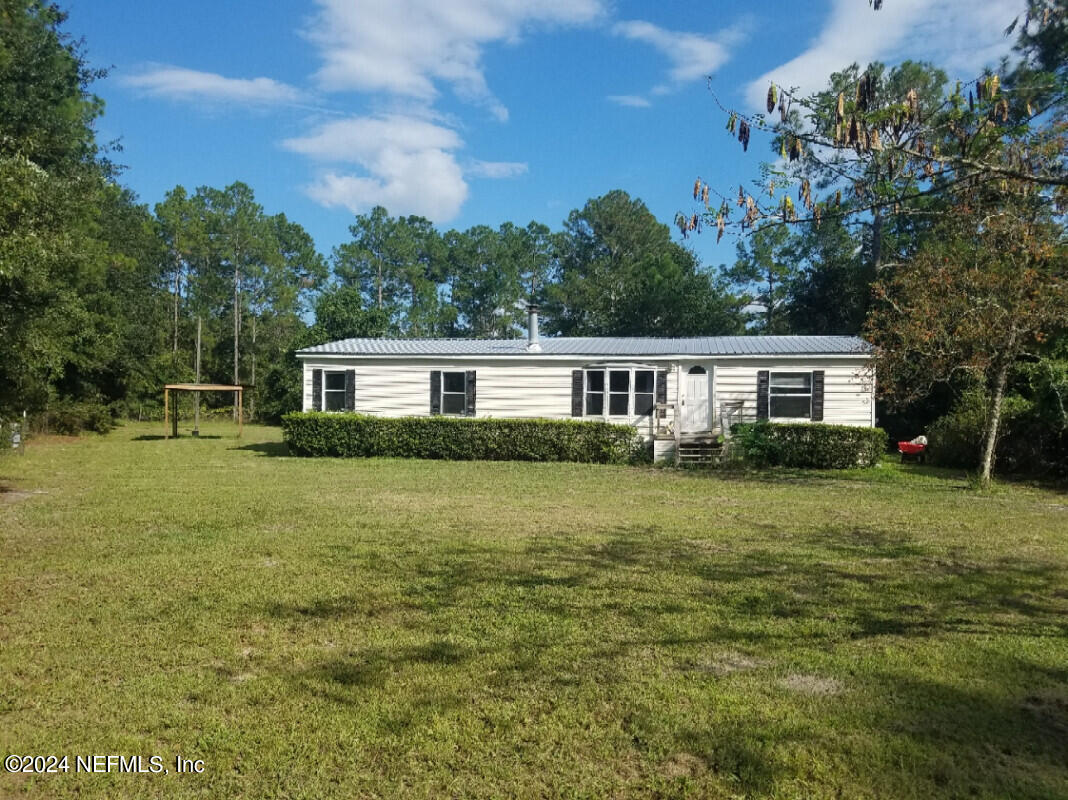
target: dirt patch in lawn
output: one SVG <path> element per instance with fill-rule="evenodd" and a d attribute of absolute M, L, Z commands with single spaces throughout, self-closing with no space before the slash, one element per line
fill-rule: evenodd
<path fill-rule="evenodd" d="M 791 674 L 782 681 L 783 686 L 793 691 L 805 694 L 820 696 L 839 694 L 843 688 L 840 682 L 834 679 L 815 675 Z"/>

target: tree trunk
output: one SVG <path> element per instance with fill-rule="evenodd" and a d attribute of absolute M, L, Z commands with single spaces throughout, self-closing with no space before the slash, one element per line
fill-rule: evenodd
<path fill-rule="evenodd" d="M 871 276 L 875 278 L 878 274 L 882 261 L 882 250 L 884 217 L 881 208 L 873 208 L 872 231 Z"/>
<path fill-rule="evenodd" d="M 251 355 L 251 372 L 250 381 L 252 389 L 249 400 L 249 421 L 255 420 L 256 379 L 256 343 L 257 317 L 254 312 L 251 321 L 251 344 L 252 348 Z"/>
<path fill-rule="evenodd" d="M 987 423 L 981 461 L 980 484 L 984 488 L 990 485 L 995 457 L 995 451 L 1002 407 L 1009 367 L 1007 360 L 998 368 L 990 410 Z"/>
<path fill-rule="evenodd" d="M 383 304 L 383 285 L 382 287 L 383 280 L 382 267 L 380 263 L 377 268 L 377 308 L 382 310 Z"/>
<path fill-rule="evenodd" d="M 172 368 L 177 366 L 179 336 L 179 315 L 180 293 L 181 265 L 180 256 L 176 251 L 175 277 L 174 284 L 173 325 Z"/>
<path fill-rule="evenodd" d="M 240 282 L 239 257 L 235 253 L 234 276 L 234 296 L 233 319 L 233 385 L 239 385 L 239 340 L 241 319 L 240 314 Z M 234 399 L 233 417 L 236 423 L 238 416 L 238 396 L 235 390 Z"/>

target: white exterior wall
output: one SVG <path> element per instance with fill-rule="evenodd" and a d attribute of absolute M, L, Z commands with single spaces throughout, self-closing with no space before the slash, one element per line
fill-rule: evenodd
<path fill-rule="evenodd" d="M 571 374 L 573 369 L 611 364 L 612 360 L 592 358 L 533 358 L 499 359 L 459 358 L 455 360 L 351 357 L 331 359 L 310 357 L 303 364 L 303 410 L 312 410 L 312 370 L 356 370 L 355 410 L 360 413 L 393 416 L 429 416 L 429 377 L 431 370 L 476 370 L 476 413 L 477 417 L 571 419 Z M 698 358 L 631 360 L 618 359 L 620 366 L 640 364 L 668 371 L 667 402 L 673 404 L 681 399 L 679 377 L 690 366 L 701 363 L 712 375 L 710 406 L 713 430 L 719 430 L 722 404 L 733 401 L 742 402 L 742 420 L 750 421 L 756 418 L 757 371 L 824 371 L 824 423 L 863 426 L 874 425 L 873 380 L 867 358 L 800 357 L 758 358 Z M 612 422 L 636 425 L 639 433 L 648 438 L 654 430 L 649 416 L 642 418 L 618 417 L 596 417 Z"/>
<path fill-rule="evenodd" d="M 742 416 L 745 421 L 756 419 L 757 371 L 764 370 L 789 372 L 820 370 L 824 371 L 824 423 L 860 426 L 873 426 L 873 380 L 868 361 L 863 359 L 836 359 L 811 357 L 800 359 L 757 359 L 741 361 L 722 361 L 717 364 L 714 381 L 716 395 L 714 413 L 718 425 L 720 408 L 724 402 L 739 401 L 743 403 Z"/>
<path fill-rule="evenodd" d="M 359 413 L 393 416 L 430 416 L 430 371 L 476 371 L 476 417 L 571 419 L 572 371 L 591 365 L 611 362 L 588 358 L 541 360 L 519 359 L 493 360 L 472 358 L 452 361 L 425 359 L 369 359 L 355 358 L 305 359 L 303 374 L 303 411 L 312 409 L 312 370 L 356 370 L 355 410 Z M 668 402 L 673 402 L 676 393 L 677 377 L 673 364 L 669 362 L 619 360 L 620 365 L 638 365 L 668 370 L 667 392 Z M 612 417 L 593 417 L 615 423 L 635 425 L 644 437 L 653 434 L 651 417 Z"/>

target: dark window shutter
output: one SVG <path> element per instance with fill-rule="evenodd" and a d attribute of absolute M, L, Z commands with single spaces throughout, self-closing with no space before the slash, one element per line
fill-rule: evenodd
<path fill-rule="evenodd" d="M 345 371 L 345 407 L 346 411 L 355 411 L 355 395 L 356 381 L 354 368 Z"/>
<path fill-rule="evenodd" d="M 435 370 L 430 372 L 430 415 L 437 415 L 441 413 L 441 371 Z"/>
<path fill-rule="evenodd" d="M 667 388 L 668 370 L 659 370 L 656 375 L 656 404 L 667 404 Z M 659 418 L 665 418 L 667 414 L 666 409 L 662 409 L 659 413 Z"/>
<path fill-rule="evenodd" d="M 312 410 L 317 411 L 322 411 L 322 391 L 323 371 L 320 369 L 312 369 Z"/>
<path fill-rule="evenodd" d="M 824 417 L 824 371 L 813 371 L 812 376 L 812 397 L 811 420 L 817 422 L 822 421 Z"/>
<path fill-rule="evenodd" d="M 476 410 L 476 373 L 473 369 L 466 371 L 465 389 L 466 393 L 466 406 L 465 415 L 471 417 L 475 416 Z"/>
<path fill-rule="evenodd" d="M 761 370 L 757 372 L 757 392 L 756 409 L 757 419 L 766 421 L 769 417 L 769 370 Z"/>
<path fill-rule="evenodd" d="M 571 415 L 574 417 L 583 417 L 583 370 L 572 370 L 572 400 Z"/>

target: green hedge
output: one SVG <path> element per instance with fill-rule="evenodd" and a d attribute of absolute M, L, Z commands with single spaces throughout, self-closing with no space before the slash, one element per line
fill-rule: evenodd
<path fill-rule="evenodd" d="M 98 403 L 60 400 L 52 402 L 47 409 L 33 416 L 30 422 L 32 431 L 64 435 L 77 435 L 86 431 L 100 433 L 107 433 L 115 427 L 114 419 L 108 407 Z"/>
<path fill-rule="evenodd" d="M 638 462 L 647 458 L 647 450 L 633 427 L 602 422 L 480 418 L 470 419 L 439 416 L 393 418 L 345 413 L 306 412 L 288 414 L 282 417 L 283 438 L 293 454 L 311 456 L 370 457 L 377 456 L 462 460 L 567 461 L 618 464 Z"/>
<path fill-rule="evenodd" d="M 886 451 L 887 435 L 881 428 L 873 428 L 813 423 L 796 423 L 788 424 L 757 422 L 732 426 L 731 450 L 744 461 L 755 466 L 779 466 L 795 468 L 840 469 L 875 466 Z"/>

